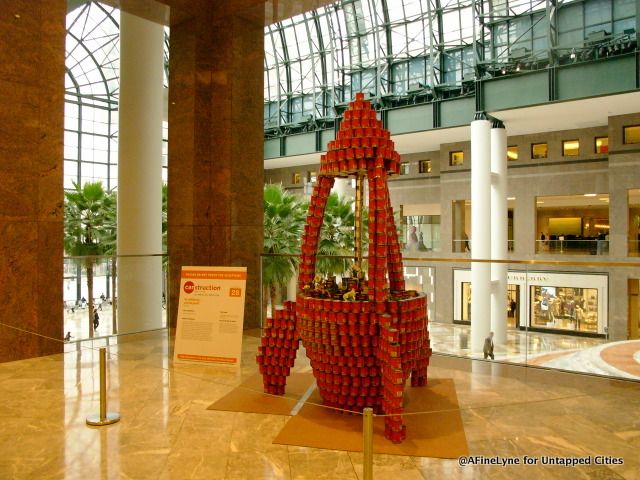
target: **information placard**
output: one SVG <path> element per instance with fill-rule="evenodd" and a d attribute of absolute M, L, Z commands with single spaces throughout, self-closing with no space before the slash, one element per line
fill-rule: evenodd
<path fill-rule="evenodd" d="M 241 354 L 247 267 L 210 267 L 182 266 L 180 292 L 174 355 L 174 362 L 196 362 L 234 366 L 239 365 Z"/>

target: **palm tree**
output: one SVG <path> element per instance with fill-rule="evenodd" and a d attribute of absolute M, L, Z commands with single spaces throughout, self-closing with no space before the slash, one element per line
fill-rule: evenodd
<path fill-rule="evenodd" d="M 93 324 L 94 307 L 93 282 L 93 270 L 98 256 L 107 254 L 113 251 L 115 238 L 113 226 L 115 222 L 113 217 L 115 210 L 114 195 L 104 190 L 101 182 L 89 182 L 81 186 L 74 182 L 72 191 L 65 191 L 64 246 L 67 254 L 77 257 L 82 257 L 81 261 L 86 273 L 88 293 L 89 334 L 92 338 L 94 333 Z"/>
<path fill-rule="evenodd" d="M 279 185 L 265 185 L 264 192 L 264 253 L 293 254 L 298 254 L 300 250 L 301 235 L 304 224 L 307 205 L 285 190 Z M 266 314 L 267 298 L 271 299 L 271 307 L 274 308 L 276 303 L 276 292 L 278 287 L 284 288 L 295 273 L 299 260 L 297 256 L 275 257 L 263 257 L 262 281 L 264 290 L 263 299 L 263 308 Z"/>
<path fill-rule="evenodd" d="M 354 203 L 353 199 L 342 198 L 336 193 L 331 193 L 327 201 L 318 247 L 318 255 L 349 256 L 354 255 L 355 237 L 354 228 L 355 218 Z M 317 272 L 324 275 L 342 274 L 349 270 L 354 261 L 349 258 L 318 258 L 316 268 Z M 365 244 L 367 228 L 367 212 L 363 210 L 363 249 L 367 249 Z"/>

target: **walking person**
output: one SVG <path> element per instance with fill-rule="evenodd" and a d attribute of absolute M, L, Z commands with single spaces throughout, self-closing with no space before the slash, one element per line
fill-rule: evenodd
<path fill-rule="evenodd" d="M 94 310 L 93 323 L 94 331 L 97 330 L 97 329 L 99 325 L 99 315 L 97 311 L 98 310 Z"/>
<path fill-rule="evenodd" d="M 491 331 L 489 334 L 489 336 L 485 338 L 483 350 L 484 355 L 484 359 L 487 359 L 489 356 L 492 360 L 496 359 L 494 357 L 494 352 L 493 335 L 495 334 Z"/>

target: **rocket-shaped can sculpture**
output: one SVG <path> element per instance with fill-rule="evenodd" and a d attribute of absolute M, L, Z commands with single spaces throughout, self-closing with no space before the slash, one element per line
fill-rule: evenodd
<path fill-rule="evenodd" d="M 326 405 L 349 411 L 360 411 L 367 406 L 385 415 L 385 436 L 396 444 L 406 438 L 406 428 L 402 422 L 404 386 L 410 377 L 412 386 L 425 386 L 427 379 L 427 368 L 431 354 L 429 338 L 426 297 L 422 294 L 405 289 L 401 252 L 389 197 L 387 177 L 399 172 L 399 155 L 395 150 L 388 130 L 384 129 L 371 104 L 361 92 L 345 111 L 336 140 L 329 142 L 327 154 L 322 156 L 319 175 L 312 194 L 302 240 L 297 302 L 285 302 L 284 308 L 275 310 L 273 317 L 267 319 L 257 358 L 266 393 L 284 394 L 285 385 L 301 340 L 306 350 L 321 397 Z M 350 276 L 343 277 L 340 287 L 334 277 L 324 278 L 316 274 L 316 258 L 326 203 L 336 177 L 356 179 L 356 222 L 354 262 Z M 362 249 L 362 219 L 365 179 L 368 185 L 368 250 L 366 279 Z"/>

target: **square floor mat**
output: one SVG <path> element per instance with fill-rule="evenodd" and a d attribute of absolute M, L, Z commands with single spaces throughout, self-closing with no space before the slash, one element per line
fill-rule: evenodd
<path fill-rule="evenodd" d="M 254 375 L 233 391 L 210 406 L 209 409 L 241 412 L 286 415 L 294 415 L 276 437 L 272 443 L 336 450 L 362 451 L 362 416 L 343 413 L 320 406 L 322 401 L 314 384 L 312 373 L 296 373 L 288 377 L 286 395 L 282 397 L 262 394 L 262 379 L 260 375 Z M 400 444 L 395 444 L 384 438 L 384 417 L 374 417 L 374 453 L 445 458 L 454 458 L 469 454 L 454 383 L 452 379 L 431 378 L 427 387 L 405 389 L 405 423 L 407 427 L 407 438 Z M 301 404 L 304 397 L 307 403 Z"/>
<path fill-rule="evenodd" d="M 384 417 L 374 417 L 374 453 L 445 458 L 454 458 L 469 454 L 462 420 L 460 415 L 454 383 L 452 379 L 429 379 L 429 386 L 418 388 L 406 387 L 405 392 L 405 413 L 404 420 L 407 427 L 407 437 L 401 444 L 394 444 L 384 437 Z M 306 403 L 295 416 L 290 419 L 272 443 L 337 450 L 362 451 L 362 416 L 342 413 L 317 405 Z M 316 390 L 308 401 L 322 403 Z"/>
<path fill-rule="evenodd" d="M 311 373 L 292 373 L 287 379 L 286 394 L 282 396 L 270 395 L 263 393 L 263 383 L 262 376 L 257 374 L 250 377 L 238 387 L 208 407 L 211 410 L 218 410 L 249 413 L 256 413 L 282 415 L 293 415 L 300 400 L 314 384 L 315 380 Z"/>

